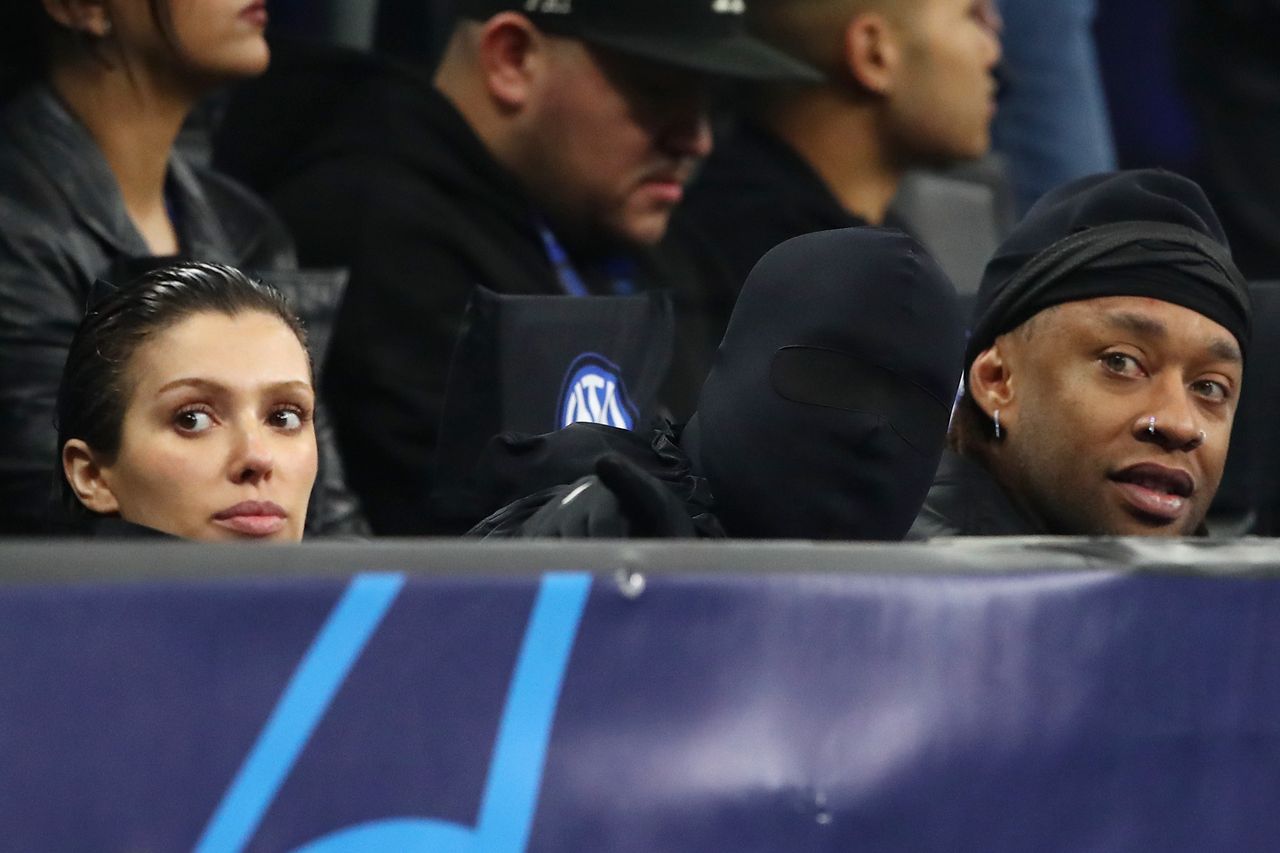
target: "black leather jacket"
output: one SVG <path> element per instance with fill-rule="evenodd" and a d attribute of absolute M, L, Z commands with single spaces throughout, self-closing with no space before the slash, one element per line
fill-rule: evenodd
<path fill-rule="evenodd" d="M 113 174 L 91 135 L 48 88 L 40 84 L 14 97 L 0 111 L 0 532 L 35 533 L 47 530 L 56 463 L 55 399 L 65 357 L 94 280 L 126 269 L 151 253 L 130 219 Z M 234 181 L 190 162 L 176 150 L 170 159 L 166 191 L 174 216 L 183 258 L 229 264 L 271 277 L 270 271 L 297 268 L 292 244 L 282 224 L 259 199 Z M 311 510 L 317 527 L 340 529 L 356 509 L 341 484 L 340 466 L 322 445 L 322 472 L 316 492 L 330 495 Z M 319 310 L 331 315 L 341 292 L 330 287 L 333 299 Z M 284 277 L 296 287 L 297 273 Z"/>

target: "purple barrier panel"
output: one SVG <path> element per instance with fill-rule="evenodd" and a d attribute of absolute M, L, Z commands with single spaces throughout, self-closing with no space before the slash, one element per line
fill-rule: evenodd
<path fill-rule="evenodd" d="M 576 574 L 500 579 L 366 575 L 354 579 L 13 586 L 0 593 L 0 850 L 310 850 L 641 851 L 1274 850 L 1280 842 L 1280 668 L 1280 578 L 1197 576 L 1109 571 L 651 577 L 632 586 Z"/>

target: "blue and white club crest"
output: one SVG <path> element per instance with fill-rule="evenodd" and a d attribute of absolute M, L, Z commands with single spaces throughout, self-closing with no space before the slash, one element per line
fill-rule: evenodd
<path fill-rule="evenodd" d="M 585 353 L 575 358 L 567 372 L 559 406 L 559 428 L 581 422 L 605 425 L 628 430 L 633 429 L 636 418 L 636 409 L 629 399 L 618 366 L 596 353 Z"/>

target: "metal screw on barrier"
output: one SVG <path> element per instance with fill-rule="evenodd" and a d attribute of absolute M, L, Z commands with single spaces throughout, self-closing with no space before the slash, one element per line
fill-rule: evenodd
<path fill-rule="evenodd" d="M 818 791 L 815 795 L 815 805 L 818 810 L 815 816 L 816 823 L 823 826 L 828 825 L 832 822 L 832 816 L 826 807 L 826 796 L 824 792 Z"/>
<path fill-rule="evenodd" d="M 615 575 L 615 579 L 620 592 L 625 597 L 633 600 L 637 598 L 644 592 L 647 582 L 645 577 L 642 573 L 625 569 L 619 569 Z"/>

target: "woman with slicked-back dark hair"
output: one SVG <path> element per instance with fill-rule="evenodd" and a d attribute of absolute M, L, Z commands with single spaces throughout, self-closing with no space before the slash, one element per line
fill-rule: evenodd
<path fill-rule="evenodd" d="M 99 284 L 71 344 L 57 399 L 60 499 L 72 530 L 100 535 L 166 534 L 201 541 L 298 541 L 302 536 L 317 465 L 314 380 L 303 327 L 279 292 L 229 266 L 188 262 L 155 270 L 121 289 Z"/>
<path fill-rule="evenodd" d="M 0 533 L 40 532 L 51 503 L 46 463 L 54 451 L 53 408 L 60 372 L 93 282 L 99 278 L 120 282 L 171 259 L 217 262 L 260 273 L 297 268 L 291 241 L 273 213 L 244 187 L 194 161 L 174 145 L 196 105 L 217 86 L 261 73 L 268 63 L 263 0 L 5 0 L 0 5 Z"/>

